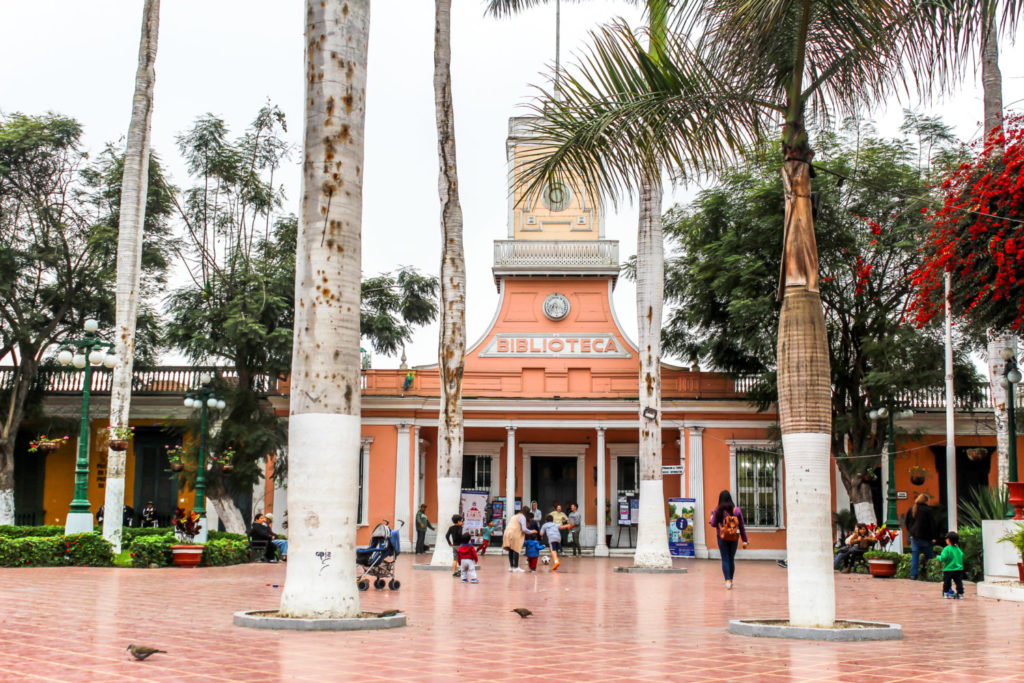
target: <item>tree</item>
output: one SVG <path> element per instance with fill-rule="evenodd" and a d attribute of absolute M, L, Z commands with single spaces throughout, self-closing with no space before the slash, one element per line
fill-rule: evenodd
<path fill-rule="evenodd" d="M 438 430 L 437 463 L 438 535 L 446 532 L 452 516 L 459 511 L 461 490 L 464 432 L 462 389 L 466 345 L 465 314 L 466 280 L 463 241 L 463 218 L 459 199 L 451 77 L 451 0 L 435 0 L 434 98 L 438 141 L 439 174 L 438 187 L 441 209 L 442 254 L 440 271 L 441 305 L 438 353 L 441 390 Z M 450 563 L 449 549 L 437 543 L 430 564 L 441 566 Z"/>
<path fill-rule="evenodd" d="M 930 180 L 915 163 L 915 146 L 908 139 L 888 140 L 878 137 L 869 127 L 853 120 L 838 134 L 819 135 L 817 164 L 844 183 L 819 183 L 816 224 L 822 275 L 821 288 L 828 341 L 831 382 L 832 452 L 860 522 L 876 523 L 870 479 L 879 463 L 886 432 L 875 429 L 867 413 L 890 398 L 942 385 L 942 341 L 933 325 L 919 329 L 903 318 L 915 291 L 910 277 L 921 261 L 918 246 L 929 225 L 920 212 Z M 777 246 L 785 228 L 777 209 L 784 201 L 778 154 L 769 153 L 764 163 L 755 155 L 721 176 L 716 186 L 701 193 L 688 208 L 675 207 L 666 218 L 666 232 L 677 253 L 667 264 L 665 297 L 674 305 L 664 332 L 666 350 L 684 358 L 693 358 L 730 373 L 759 375 L 750 397 L 763 409 L 771 406 L 777 393 L 772 332 L 777 329 L 779 312 L 776 300 L 780 263 Z M 971 397 L 978 384 L 967 353 L 969 340 L 959 349 L 957 368 L 960 392 Z M 932 145 L 928 137 L 917 148 Z M 934 132 L 944 138 L 944 126 Z"/>
<path fill-rule="evenodd" d="M 834 582 L 831 568 L 830 499 L 831 390 L 825 320 L 822 309 L 811 199 L 813 152 L 806 119 L 851 114 L 903 87 L 911 70 L 922 89 L 929 86 L 936 70 L 935 32 L 916 3 L 867 0 L 840 3 L 833 0 L 765 0 L 753 3 L 730 0 L 694 0 L 677 3 L 664 61 L 638 59 L 635 36 L 622 24 L 598 38 L 570 87 L 536 104 L 545 121 L 543 133 L 556 144 L 531 182 L 535 183 L 572 168 L 613 195 L 626 184 L 649 176 L 663 163 L 678 175 L 721 162 L 743 141 L 772 128 L 780 129 L 785 226 L 779 293 L 781 301 L 777 354 L 780 423 L 786 459 L 789 621 L 796 626 L 832 626 L 835 617 Z M 701 36 L 695 46 L 686 41 L 689 35 Z"/>
<path fill-rule="evenodd" d="M 361 445 L 359 327 L 359 286 L 363 153 L 369 13 L 369 0 L 307 0 L 305 34 L 305 125 L 303 159 L 302 201 L 296 253 L 295 308 L 289 436 L 289 559 L 280 612 L 289 617 L 358 617 L 360 612 L 355 576 L 355 557 L 359 456 Z"/>
<path fill-rule="evenodd" d="M 47 352 L 63 337 L 80 331 L 85 318 L 95 318 L 104 326 L 113 324 L 114 304 L 112 295 L 116 258 L 118 203 L 121 194 L 122 160 L 108 148 L 93 165 L 88 165 L 86 152 L 80 148 L 81 127 L 75 120 L 55 114 L 39 116 L 12 114 L 0 122 L 0 355 L 11 367 L 10 382 L 0 388 L 0 407 L 4 419 L 0 425 L 0 524 L 14 524 L 14 445 Z M 158 162 L 150 160 L 148 206 L 142 256 L 143 290 L 160 283 L 166 266 L 168 196 L 152 180 L 161 176 Z M 140 310 L 135 357 L 143 362 L 151 359 L 156 342 L 153 310 L 144 301 Z"/>
<path fill-rule="evenodd" d="M 135 331 L 140 297 L 143 230 L 146 205 L 150 140 L 159 20 L 159 0 L 147 0 L 144 5 L 135 91 L 122 177 L 122 190 L 120 204 L 117 270 L 115 352 L 119 362 L 113 369 L 110 418 L 110 426 L 127 426 L 130 418 L 131 393 L 134 362 Z M 125 452 L 110 449 L 108 453 L 105 489 L 105 510 L 121 510 L 124 504 L 125 474 Z M 118 515 L 111 514 L 104 517 L 103 536 L 113 544 L 115 554 L 120 552 L 122 521 Z"/>
<path fill-rule="evenodd" d="M 640 520 L 633 566 L 645 568 L 669 568 L 672 564 L 665 532 L 665 501 L 661 470 L 662 456 L 661 411 L 661 333 L 664 279 L 664 259 L 661 214 L 663 191 L 660 166 L 654 163 L 654 168 L 639 180 L 637 192 L 639 198 L 637 276 L 637 312 L 640 365 L 638 386 L 639 454 Z M 668 0 L 647 0 L 650 42 L 645 58 L 659 64 L 664 63 L 668 8 Z M 492 14 L 501 15 L 523 10 L 541 0 L 490 0 L 488 9 Z M 561 93 L 558 56 L 556 54 L 555 75 L 555 97 Z"/>

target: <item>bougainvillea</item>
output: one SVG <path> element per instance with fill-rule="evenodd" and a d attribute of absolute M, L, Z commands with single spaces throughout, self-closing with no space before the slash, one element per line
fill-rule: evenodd
<path fill-rule="evenodd" d="M 911 309 L 916 322 L 923 325 L 944 310 L 944 273 L 952 273 L 951 303 L 954 314 L 961 316 L 980 329 L 990 328 L 1020 330 L 1024 321 L 1024 117 L 1017 115 L 1006 119 L 1003 129 L 994 131 L 987 140 L 977 145 L 973 157 L 954 170 L 940 183 L 943 205 L 934 212 L 922 209 L 933 225 L 925 245 L 925 263 L 913 274 L 916 293 Z"/>

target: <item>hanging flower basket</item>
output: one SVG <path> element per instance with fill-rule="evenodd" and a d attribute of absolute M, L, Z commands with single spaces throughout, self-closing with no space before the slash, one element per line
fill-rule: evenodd
<path fill-rule="evenodd" d="M 918 486 L 923 485 L 929 473 L 923 468 L 919 466 L 914 466 L 909 469 L 910 480 L 913 485 Z"/>
<path fill-rule="evenodd" d="M 33 453 L 39 453 L 46 454 L 57 451 L 69 438 L 67 435 L 61 438 L 49 438 L 43 435 L 29 444 L 28 452 Z"/>
<path fill-rule="evenodd" d="M 170 464 L 171 471 L 175 472 L 179 472 L 183 471 L 185 467 L 183 463 L 179 462 L 175 462 Z"/>
<path fill-rule="evenodd" d="M 978 462 L 982 460 L 988 453 L 988 449 L 979 447 L 977 448 L 971 448 L 967 449 L 966 454 L 969 460 L 973 462 Z"/>
<path fill-rule="evenodd" d="M 225 464 L 221 466 L 222 472 L 227 473 L 229 473 L 233 471 L 234 467 L 233 465 L 229 464 Z"/>
<path fill-rule="evenodd" d="M 118 439 L 110 439 L 109 446 L 110 450 L 122 452 L 127 450 L 129 442 L 130 441 Z"/>
<path fill-rule="evenodd" d="M 111 425 L 106 428 L 106 432 L 108 440 L 108 446 L 110 450 L 122 452 L 127 450 L 129 443 L 134 436 L 134 427 L 116 426 Z"/>

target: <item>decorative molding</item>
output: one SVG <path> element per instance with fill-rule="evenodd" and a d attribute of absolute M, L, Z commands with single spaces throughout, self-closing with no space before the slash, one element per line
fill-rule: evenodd
<path fill-rule="evenodd" d="M 504 445 L 504 442 L 494 442 L 466 441 L 463 450 L 465 455 L 488 456 L 494 457 L 499 455 Z"/>
<path fill-rule="evenodd" d="M 520 443 L 519 445 L 522 450 L 524 457 L 579 457 L 584 456 L 589 445 L 585 444 L 552 444 Z"/>
<path fill-rule="evenodd" d="M 614 457 L 639 457 L 639 443 L 607 443 L 606 447 L 609 453 Z"/>

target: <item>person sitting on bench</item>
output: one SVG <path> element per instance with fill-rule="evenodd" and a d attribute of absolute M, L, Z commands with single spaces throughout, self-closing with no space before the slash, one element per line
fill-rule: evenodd
<path fill-rule="evenodd" d="M 251 541 L 264 544 L 264 555 L 261 561 L 276 562 L 276 556 L 277 548 L 273 543 L 274 534 L 269 527 L 263 514 L 258 514 L 250 529 L 249 536 Z"/>
<path fill-rule="evenodd" d="M 834 568 L 844 573 L 849 573 L 854 563 L 872 546 L 876 539 L 869 531 L 866 524 L 858 523 L 853 532 L 845 540 L 845 545 L 839 551 L 834 559 Z"/>

